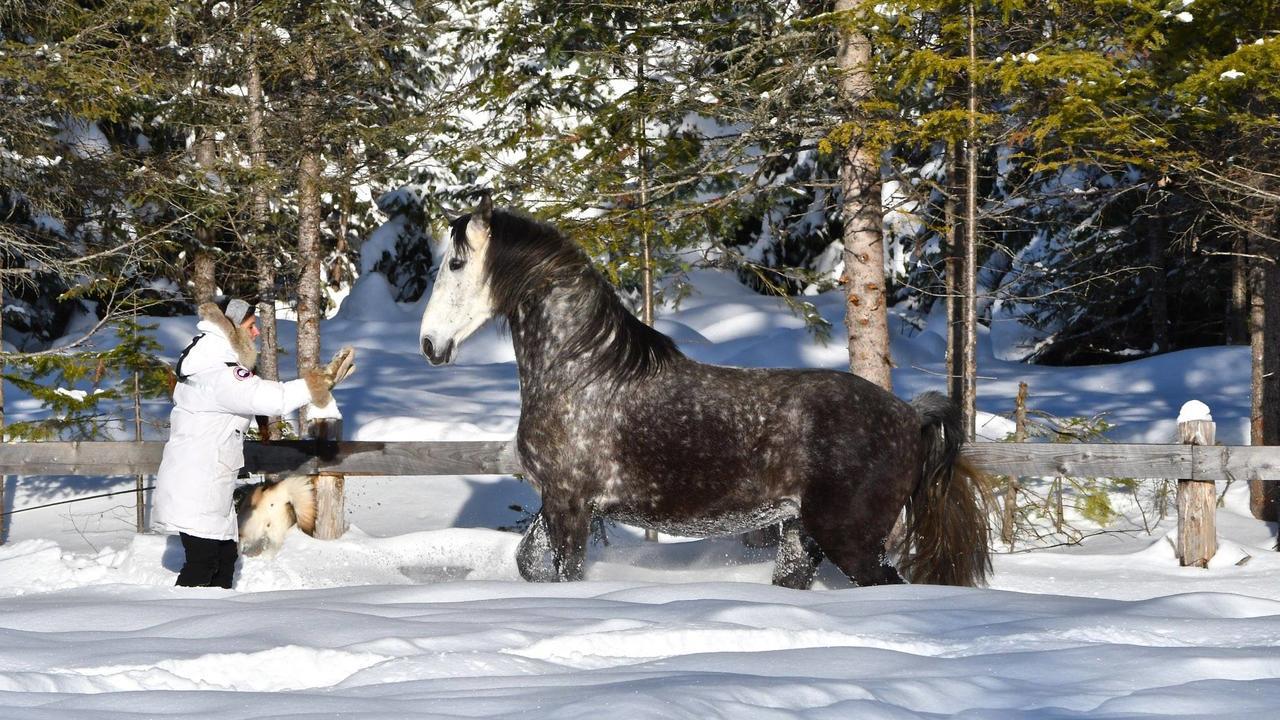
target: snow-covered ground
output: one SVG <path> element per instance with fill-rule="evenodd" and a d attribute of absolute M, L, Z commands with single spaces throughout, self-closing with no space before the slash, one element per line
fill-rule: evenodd
<path fill-rule="evenodd" d="M 519 536 L 509 530 L 539 503 L 530 488 L 509 477 L 348 478 L 348 535 L 326 543 L 293 531 L 277 557 L 244 559 L 235 591 L 172 588 L 182 551 L 172 537 L 134 534 L 131 495 L 16 513 L 0 553 L 0 719 L 349 717 L 698 718 L 986 718 L 1273 717 L 1280 704 L 1280 554 L 1273 552 L 1276 528 L 1249 519 L 1243 487 L 1227 488 L 1219 518 L 1220 552 L 1207 570 L 1178 568 L 1170 540 L 1176 524 L 1169 517 L 1144 533 L 1138 506 L 1115 495 L 1122 516 L 1104 529 L 1075 516 L 1074 525 L 1101 532 L 1078 545 L 999 554 L 989 589 L 912 586 L 856 589 L 827 564 L 813 592 L 770 587 L 770 552 L 729 539 L 648 543 L 625 526 L 608 527 L 609 544 L 590 547 L 585 583 L 537 586 L 519 581 L 512 555 Z M 417 354 L 419 305 L 395 305 L 378 275 L 368 275 L 322 329 L 327 352 L 352 342 L 360 352 L 358 373 L 336 392 L 351 440 L 503 439 L 514 434 L 520 403 L 509 339 L 491 327 L 465 345 L 457 365 L 432 369 Z M 1009 414 L 1019 380 L 1030 384 L 1032 409 L 1060 416 L 1107 416 L 1113 441 L 1171 441 L 1179 406 L 1195 398 L 1211 407 L 1222 443 L 1240 443 L 1247 437 L 1249 359 L 1246 348 L 1205 348 L 1107 367 L 1044 368 L 998 361 L 986 336 L 980 353 L 980 409 Z M 825 347 L 776 301 L 746 292 L 729 276 L 702 271 L 693 278 L 698 294 L 663 312 L 660 327 L 698 359 L 733 365 L 846 367 L 837 296 L 814 299 L 837 330 Z M 902 332 L 894 338 L 895 388 L 904 397 L 941 386 L 943 340 L 937 333 Z M 23 478 L 9 481 L 5 507 L 20 508 L 132 486 L 132 478 Z M 194 318 L 159 320 L 155 333 L 172 357 L 187 343 Z M 10 387 L 5 389 L 10 418 L 41 412 Z M 983 415 L 984 435 L 1003 439 L 1008 420 Z"/>

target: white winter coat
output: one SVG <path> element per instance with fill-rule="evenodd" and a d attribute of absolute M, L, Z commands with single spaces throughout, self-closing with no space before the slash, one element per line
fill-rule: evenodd
<path fill-rule="evenodd" d="M 244 465 L 243 439 L 254 415 L 283 416 L 307 404 L 312 397 L 304 378 L 282 383 L 261 379 L 250 371 L 256 357 L 251 340 L 211 304 L 201 305 L 200 333 L 177 367 L 180 379 L 173 392 L 170 436 L 165 446 L 154 493 L 152 522 L 157 528 L 212 539 L 238 539 L 238 527 L 232 496 L 240 468 Z"/>

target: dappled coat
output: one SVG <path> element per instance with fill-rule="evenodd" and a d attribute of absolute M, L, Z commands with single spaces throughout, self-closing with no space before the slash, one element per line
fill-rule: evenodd
<path fill-rule="evenodd" d="M 251 370 L 257 358 L 252 339 L 223 315 L 214 304 L 200 305 L 199 333 L 178 362 L 169 440 L 165 445 L 153 502 L 153 525 L 159 529 L 213 539 L 238 539 L 237 517 L 231 499 L 240 468 L 244 465 L 243 439 L 254 415 L 281 416 L 308 404 L 312 396 L 306 379 L 278 383 L 257 377 Z"/>

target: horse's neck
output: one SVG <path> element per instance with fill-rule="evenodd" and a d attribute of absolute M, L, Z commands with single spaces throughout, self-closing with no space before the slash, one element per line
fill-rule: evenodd
<path fill-rule="evenodd" d="M 611 328 L 595 337 L 588 337 L 586 346 L 581 343 L 588 326 L 588 318 L 603 303 L 618 303 L 618 299 L 587 280 L 554 287 L 538 300 L 522 305 L 509 320 L 522 386 L 567 387 L 574 385 L 599 353 L 603 352 L 616 329 Z"/>

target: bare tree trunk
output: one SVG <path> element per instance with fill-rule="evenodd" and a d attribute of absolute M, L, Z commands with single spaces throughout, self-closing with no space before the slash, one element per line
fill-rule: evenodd
<path fill-rule="evenodd" d="M 1250 445 L 1265 445 L 1263 437 L 1263 394 L 1265 314 L 1264 294 L 1262 290 L 1264 273 L 1259 261 L 1253 260 L 1249 269 L 1249 328 L 1251 355 L 1251 397 L 1250 420 Z M 1250 509 L 1255 518 L 1262 519 L 1265 511 L 1263 492 L 1264 484 L 1259 480 L 1250 480 Z"/>
<path fill-rule="evenodd" d="M 278 335 L 275 292 L 276 274 L 270 239 L 265 235 L 268 213 L 267 193 L 262 186 L 262 170 L 266 165 L 263 117 L 263 94 L 256 39 L 250 36 L 248 44 L 246 88 L 247 102 L 247 130 L 250 160 L 254 180 L 251 188 L 250 233 L 247 243 L 253 254 L 257 280 L 257 312 L 261 351 L 258 358 L 257 374 L 269 380 L 279 380 L 278 353 Z M 267 425 L 260 433 L 267 440 L 278 439 L 277 418 L 268 418 Z"/>
<path fill-rule="evenodd" d="M 1155 203 L 1155 212 L 1157 216 L 1156 228 L 1159 232 L 1153 232 L 1148 235 L 1149 279 L 1151 289 L 1150 298 L 1153 350 L 1157 353 L 1167 352 L 1170 348 L 1166 257 L 1165 248 L 1168 243 L 1169 222 L 1164 213 L 1167 204 L 1164 200 L 1165 195 L 1163 190 L 1157 190 L 1162 198 Z"/>
<path fill-rule="evenodd" d="M 945 253 L 945 271 L 947 327 L 946 365 L 948 395 L 952 402 L 959 404 L 963 395 L 964 368 L 961 361 L 962 353 L 964 313 L 961 291 L 961 278 L 965 257 L 962 251 L 961 220 L 958 209 L 958 198 L 961 192 L 959 155 L 961 151 L 960 143 L 950 143 L 947 150 L 948 155 L 946 196 L 944 202 L 944 219 L 947 235 L 947 247 Z"/>
<path fill-rule="evenodd" d="M 321 159 L 317 138 L 307 137 L 298 168 L 298 206 L 299 210 L 298 251 L 301 270 L 298 286 L 297 315 L 297 343 L 296 358 L 299 373 L 320 366 L 320 345 L 319 322 L 322 316 L 320 210 Z M 309 59 L 303 70 L 303 82 L 314 88 L 318 75 L 314 59 Z M 307 426 L 305 408 L 300 415 L 301 428 Z M 304 128 L 305 132 L 314 133 L 316 128 Z"/>
<path fill-rule="evenodd" d="M 195 230 L 196 245 L 193 249 L 192 262 L 192 286 L 193 298 L 197 304 L 212 301 L 217 293 L 215 269 L 214 245 L 216 236 L 216 229 L 209 225 L 202 225 Z M 210 172 L 214 166 L 216 149 L 212 137 L 205 131 L 201 131 L 195 145 L 195 155 L 197 164 L 202 172 Z"/>
<path fill-rule="evenodd" d="M 337 210 L 335 241 L 335 249 L 332 261 L 328 264 L 327 285 L 336 291 L 346 282 L 355 276 L 349 276 L 350 269 L 347 257 L 348 249 L 348 239 L 353 211 L 354 195 L 352 188 L 355 183 L 358 163 L 353 146 L 347 145 L 341 164 L 340 187 L 334 189 L 335 203 Z"/>
<path fill-rule="evenodd" d="M 336 245 L 333 261 L 330 263 L 327 284 L 335 290 L 339 289 L 346 280 L 346 256 L 348 248 L 347 236 L 350 228 L 351 205 L 349 188 L 351 177 L 344 174 L 344 184 L 339 205 L 339 213 L 337 230 L 335 240 Z"/>
<path fill-rule="evenodd" d="M 1226 343 L 1230 345 L 1244 343 L 1249 337 L 1248 326 L 1248 264 L 1245 257 L 1246 249 L 1243 234 L 1237 236 L 1233 242 L 1232 273 L 1232 290 L 1231 301 L 1226 322 Z"/>
<path fill-rule="evenodd" d="M 1148 247 L 1151 267 L 1150 274 L 1151 289 L 1150 302 L 1153 348 L 1155 353 L 1163 353 L 1170 350 L 1168 297 L 1166 275 L 1167 273 L 1164 248 L 1164 238 L 1153 233 L 1148 239 Z"/>
<path fill-rule="evenodd" d="M 647 138 L 646 119 L 642 114 L 638 120 L 637 137 L 637 168 L 638 172 L 639 208 L 641 220 L 642 278 L 642 320 L 647 325 L 652 326 L 654 322 L 654 284 L 651 240 L 649 230 L 648 186 L 647 163 Z M 639 36 L 643 25 L 643 18 L 637 26 L 638 59 L 637 64 L 637 96 L 642 96 L 645 79 L 645 68 L 646 58 L 644 49 L 640 44 Z M 645 529 L 644 535 L 645 541 L 656 542 L 660 539 L 657 530 Z"/>
<path fill-rule="evenodd" d="M 323 315 L 323 290 L 321 278 L 322 251 L 321 236 L 321 197 L 322 165 L 319 123 L 311 118 L 303 119 L 303 150 L 298 167 L 298 203 L 299 211 L 298 252 L 301 269 L 298 286 L 296 359 L 299 373 L 320 366 L 320 321 Z M 345 530 L 344 476 L 325 473 L 314 479 L 317 504 L 317 538 L 330 539 L 340 536 Z M 341 422 L 323 418 L 309 418 L 305 405 L 299 412 L 299 425 L 302 436 L 322 440 L 337 440 L 341 438 Z M 318 105 L 321 101 L 318 90 L 318 66 L 315 58 L 308 55 L 303 62 L 302 79 L 312 100 Z"/>
<path fill-rule="evenodd" d="M 851 371 L 887 389 L 892 387 L 882 234 L 883 216 L 880 176 L 880 161 L 877 153 L 863 141 L 854 139 L 842 158 L 840 176 L 843 197 L 842 206 L 844 262 L 847 279 L 846 322 Z M 838 62 L 841 73 L 840 91 L 849 106 L 855 107 L 870 95 L 872 87 L 869 71 L 872 47 L 869 39 L 846 25 L 841 34 Z M 836 12 L 852 12 L 861 4 L 856 0 L 837 0 Z"/>
<path fill-rule="evenodd" d="M 1268 256 L 1252 260 L 1249 275 L 1251 357 L 1252 362 L 1250 443 L 1254 445 L 1280 445 L 1280 419 L 1277 412 L 1280 402 L 1280 378 L 1276 371 L 1280 361 L 1280 338 L 1276 338 L 1280 317 L 1280 273 Z M 1253 479 L 1249 480 L 1250 493 L 1250 509 L 1255 518 L 1267 521 L 1277 521 L 1280 489 L 1277 485 Z M 1260 255 L 1268 255 L 1263 249 L 1254 253 Z"/>
<path fill-rule="evenodd" d="M 1254 252 L 1262 257 L 1252 260 L 1249 277 L 1251 354 L 1252 358 L 1250 443 L 1256 445 L 1280 445 L 1280 372 L 1280 304 L 1280 270 L 1265 248 Z M 1253 479 L 1249 481 L 1251 513 L 1258 519 L 1272 522 L 1280 519 L 1280 484 Z"/>
<path fill-rule="evenodd" d="M 654 282 L 651 241 L 649 227 L 647 156 L 647 143 L 645 123 L 646 119 L 642 116 L 639 121 L 637 151 L 639 195 L 641 218 L 642 278 L 642 319 L 648 326 L 654 323 Z M 638 62 L 638 82 L 642 87 L 644 80 L 644 69 L 645 57 L 642 50 Z"/>
<path fill-rule="evenodd" d="M 966 434 L 969 440 L 973 440 L 976 432 L 977 327 L 976 306 L 977 284 L 978 211 L 977 196 L 978 160 L 976 24 L 974 3 L 970 1 L 968 23 L 968 135 L 966 141 L 966 200 L 964 256 L 962 275 L 962 314 L 961 373 L 959 405 Z"/>
<path fill-rule="evenodd" d="M 1264 272 L 1265 306 L 1265 317 L 1263 359 L 1263 444 L 1270 446 L 1280 445 L 1280 266 L 1273 252 Z M 1270 521 L 1280 520 L 1280 482 L 1267 482 L 1264 489 L 1266 516 Z"/>
<path fill-rule="evenodd" d="M 135 476 L 135 528 L 137 533 L 145 533 L 149 529 L 146 520 L 145 483 L 146 475 L 139 474 Z M 133 383 L 132 393 L 134 417 L 135 441 L 140 443 L 144 440 L 141 404 L 140 374 L 136 369 L 133 374 Z M 138 332 L 136 303 L 133 308 L 133 324 L 130 332 Z"/>

